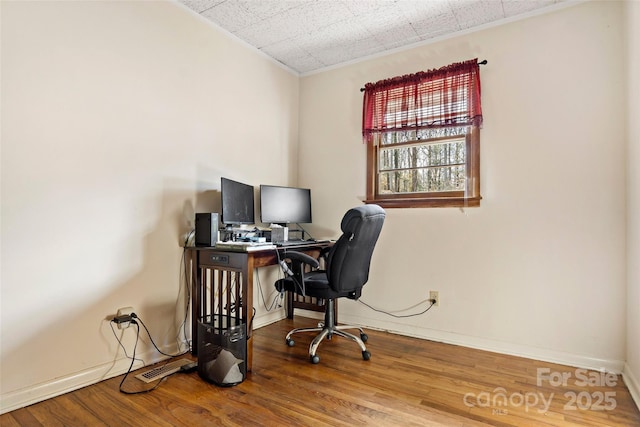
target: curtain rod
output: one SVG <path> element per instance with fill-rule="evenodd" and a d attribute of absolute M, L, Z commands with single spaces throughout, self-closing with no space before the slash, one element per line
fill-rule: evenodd
<path fill-rule="evenodd" d="M 489 62 L 486 60 L 486 59 L 479 62 L 478 61 L 478 65 L 485 65 Z M 362 92 L 366 89 L 364 88 L 360 88 L 360 91 Z"/>

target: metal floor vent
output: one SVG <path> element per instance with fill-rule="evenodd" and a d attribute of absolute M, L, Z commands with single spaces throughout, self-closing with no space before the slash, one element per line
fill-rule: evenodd
<path fill-rule="evenodd" d="M 182 366 L 186 365 L 192 362 L 190 359 L 182 358 L 144 372 L 137 375 L 135 377 L 144 382 L 149 383 L 159 379 L 163 378 L 176 372 L 180 370 Z"/>

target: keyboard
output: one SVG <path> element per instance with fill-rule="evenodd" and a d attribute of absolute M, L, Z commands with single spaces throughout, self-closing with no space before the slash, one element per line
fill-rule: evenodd
<path fill-rule="evenodd" d="M 214 248 L 225 250 L 230 250 L 246 252 L 269 249 L 274 249 L 276 246 L 269 242 L 253 242 L 231 241 L 225 242 L 217 242 Z"/>
<path fill-rule="evenodd" d="M 299 246 L 299 245 L 316 243 L 316 241 L 314 240 L 287 240 L 289 241 L 276 242 L 275 245 L 279 247 L 295 246 Z"/>

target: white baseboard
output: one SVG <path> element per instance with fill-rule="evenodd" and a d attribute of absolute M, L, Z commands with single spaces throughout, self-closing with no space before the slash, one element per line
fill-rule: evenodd
<path fill-rule="evenodd" d="M 560 364 L 592 370 L 601 370 L 621 374 L 625 363 L 621 360 L 603 359 L 518 344 L 459 334 L 444 331 L 434 330 L 399 324 L 397 328 L 389 327 L 391 323 L 387 322 L 383 325 L 376 325 L 369 319 L 365 320 L 359 317 L 352 317 L 341 313 L 340 318 L 341 322 L 359 325 L 367 328 L 381 330 L 396 334 L 402 335 L 482 350 Z"/>
<path fill-rule="evenodd" d="M 127 358 L 120 358 L 118 360 L 65 376 L 43 383 L 6 393 L 0 394 L 0 415 L 8 412 L 94 384 L 126 373 L 131 365 L 131 360 Z M 147 366 L 168 358 L 152 349 L 145 353 L 136 355 L 136 359 L 143 359 Z M 168 354 L 174 354 L 178 352 L 177 345 L 172 348 L 163 348 L 162 351 Z M 138 369 L 145 366 L 141 361 L 135 360 L 132 370 Z M 183 346 L 188 346 L 185 342 Z"/>
<path fill-rule="evenodd" d="M 261 315 L 253 319 L 253 329 L 257 329 L 268 325 L 276 322 L 285 318 L 286 316 L 284 310 L 274 310 L 273 312 L 269 312 Z"/>
<path fill-rule="evenodd" d="M 640 382 L 637 375 L 632 372 L 630 367 L 626 362 L 622 374 L 625 384 L 629 390 L 630 394 L 636 405 L 640 410 Z"/>

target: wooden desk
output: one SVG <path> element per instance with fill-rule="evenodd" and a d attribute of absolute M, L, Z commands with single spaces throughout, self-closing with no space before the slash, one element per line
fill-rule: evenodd
<path fill-rule="evenodd" d="M 312 256 L 317 256 L 322 248 L 330 246 L 331 242 L 318 242 L 286 247 L 248 252 L 241 252 L 217 249 L 213 247 L 186 247 L 186 262 L 190 269 L 192 349 L 192 354 L 197 355 L 198 335 L 198 321 L 206 316 L 213 314 L 226 315 L 240 320 L 246 325 L 247 347 L 247 370 L 251 371 L 252 363 L 253 290 L 254 283 L 253 278 L 254 269 L 278 264 L 278 260 L 283 258 L 286 251 L 291 250 L 306 253 Z M 288 297 L 288 315 L 293 316 L 293 304 Z"/>

